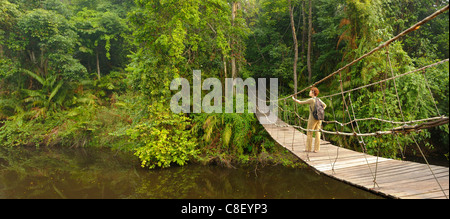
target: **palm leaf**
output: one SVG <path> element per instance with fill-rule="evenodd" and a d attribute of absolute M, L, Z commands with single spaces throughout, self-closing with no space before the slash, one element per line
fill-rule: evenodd
<path fill-rule="evenodd" d="M 55 76 L 50 76 L 52 77 L 48 77 L 46 80 L 47 84 L 49 87 L 53 87 L 57 79 L 57 77 Z"/>
<path fill-rule="evenodd" d="M 230 142 L 233 131 L 232 130 L 232 126 L 229 124 L 227 124 L 224 130 L 222 135 L 223 143 L 224 146 L 228 147 Z"/>
<path fill-rule="evenodd" d="M 51 102 L 52 98 L 57 94 L 63 84 L 63 81 L 60 81 L 59 83 L 53 90 L 49 97 L 48 102 Z"/>
<path fill-rule="evenodd" d="M 23 71 L 35 79 L 39 82 L 44 86 L 45 85 L 45 81 L 44 78 L 43 78 L 36 74 L 28 70 L 24 69 L 22 69 Z"/>
<path fill-rule="evenodd" d="M 46 95 L 41 91 L 37 90 L 22 89 L 21 88 L 22 92 L 26 93 L 29 97 L 34 97 L 42 99 L 46 99 Z"/>

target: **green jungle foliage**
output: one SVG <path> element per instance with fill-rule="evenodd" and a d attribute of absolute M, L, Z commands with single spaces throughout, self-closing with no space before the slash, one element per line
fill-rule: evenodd
<path fill-rule="evenodd" d="M 295 26 L 295 34 L 298 41 L 297 84 L 299 90 L 335 71 L 448 4 L 448 0 L 429 1 L 389 0 L 189 0 L 0 0 L 0 147 L 27 146 L 105 147 L 132 152 L 141 162 L 142 166 L 154 168 L 184 165 L 188 162 L 217 163 L 230 166 L 234 162 L 277 162 L 292 166 L 252 113 L 237 114 L 175 114 L 170 111 L 170 99 L 175 92 L 168 88 L 174 78 L 186 78 L 192 84 L 192 70 L 202 70 L 202 78 L 218 77 L 224 85 L 225 78 L 278 78 L 280 97 L 294 93 L 293 67 L 295 49 L 291 27 Z M 344 96 L 323 99 L 328 105 L 325 120 L 336 120 L 346 123 L 352 119 L 373 117 L 396 121 L 420 119 L 449 114 L 448 100 L 449 94 L 448 63 L 418 73 L 353 92 Z M 382 50 L 368 57 L 320 85 L 321 96 L 337 93 L 342 89 L 347 90 L 400 74 L 449 58 L 449 13 L 446 12 Z M 355 137 L 323 136 L 328 140 L 345 147 L 393 158 L 399 158 L 416 153 L 413 137 L 426 149 L 427 154 L 448 155 L 448 124 L 408 135 L 366 137 L 362 140 Z M 358 122 L 361 133 L 394 128 L 392 124 L 369 120 Z M 295 111 L 304 118 L 308 118 L 308 109 L 290 101 L 278 103 L 285 110 Z M 280 111 L 280 117 L 292 124 L 307 125 L 286 111 Z M 323 125 L 325 130 L 353 132 L 351 125 L 341 127 L 331 123 Z M 306 92 L 299 94 L 298 99 L 308 98 Z M 310 47 L 307 36 L 311 36 Z M 292 7 L 292 20 L 289 12 Z"/>
<path fill-rule="evenodd" d="M 150 168 L 161 167 L 169 167 L 171 163 L 175 163 L 179 165 L 183 165 L 192 158 L 195 158 L 197 154 L 196 144 L 197 142 L 195 137 L 192 137 L 192 131 L 187 128 L 190 124 L 190 119 L 183 115 L 175 114 L 167 110 L 164 104 L 164 100 L 160 102 L 152 104 L 149 108 L 149 117 L 142 120 L 135 126 L 126 132 L 132 142 L 139 142 L 135 147 L 135 155 L 139 157 L 142 162 L 142 167 L 149 166 Z"/>

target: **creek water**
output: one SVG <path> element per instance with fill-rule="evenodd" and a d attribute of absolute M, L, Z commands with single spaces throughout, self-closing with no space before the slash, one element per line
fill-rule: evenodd
<path fill-rule="evenodd" d="M 10 149 L 0 148 L 0 198 L 26 199 L 43 198 L 59 199 L 64 198 L 112 198 L 189 199 L 291 199 L 354 199 L 376 199 L 381 197 L 322 175 L 317 174 L 309 168 L 292 168 L 280 166 L 265 166 L 251 165 L 232 168 L 191 164 L 185 166 L 151 170 L 140 167 L 139 163 L 134 156 L 106 149 L 28 148 L 17 147 Z"/>

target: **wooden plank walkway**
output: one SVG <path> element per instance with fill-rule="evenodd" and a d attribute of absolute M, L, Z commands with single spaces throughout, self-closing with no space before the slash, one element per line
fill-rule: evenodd
<path fill-rule="evenodd" d="M 373 156 L 335 146 L 327 141 L 321 141 L 321 148 L 319 153 L 304 152 L 306 141 L 306 135 L 297 130 L 292 127 L 282 127 L 288 125 L 283 121 L 278 119 L 276 124 L 264 125 L 268 119 L 263 115 L 257 112 L 258 119 L 273 139 L 317 171 L 339 180 L 364 189 L 386 196 L 394 198 L 415 199 L 445 199 L 446 197 L 426 164 L 389 159 Z M 438 179 L 447 196 L 449 196 L 449 168 L 439 166 L 431 165 L 432 170 Z M 375 176 L 377 185 L 374 185 L 374 178 Z"/>

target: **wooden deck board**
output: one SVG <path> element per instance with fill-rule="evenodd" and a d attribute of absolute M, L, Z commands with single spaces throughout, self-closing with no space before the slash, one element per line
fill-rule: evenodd
<path fill-rule="evenodd" d="M 441 189 L 435 178 L 426 164 L 396 160 L 373 156 L 336 146 L 327 141 L 321 141 L 321 149 L 319 153 L 304 152 L 306 145 L 306 135 L 290 126 L 278 119 L 276 124 L 264 124 L 263 126 L 273 139 L 292 153 L 316 170 L 329 176 L 356 186 L 392 197 L 410 199 L 445 199 L 444 191 L 448 198 L 449 195 L 449 168 L 440 166 L 430 165 L 442 188 Z M 260 122 L 266 118 L 262 114 L 256 113 Z M 374 180 L 375 176 L 377 185 L 374 186 Z"/>

